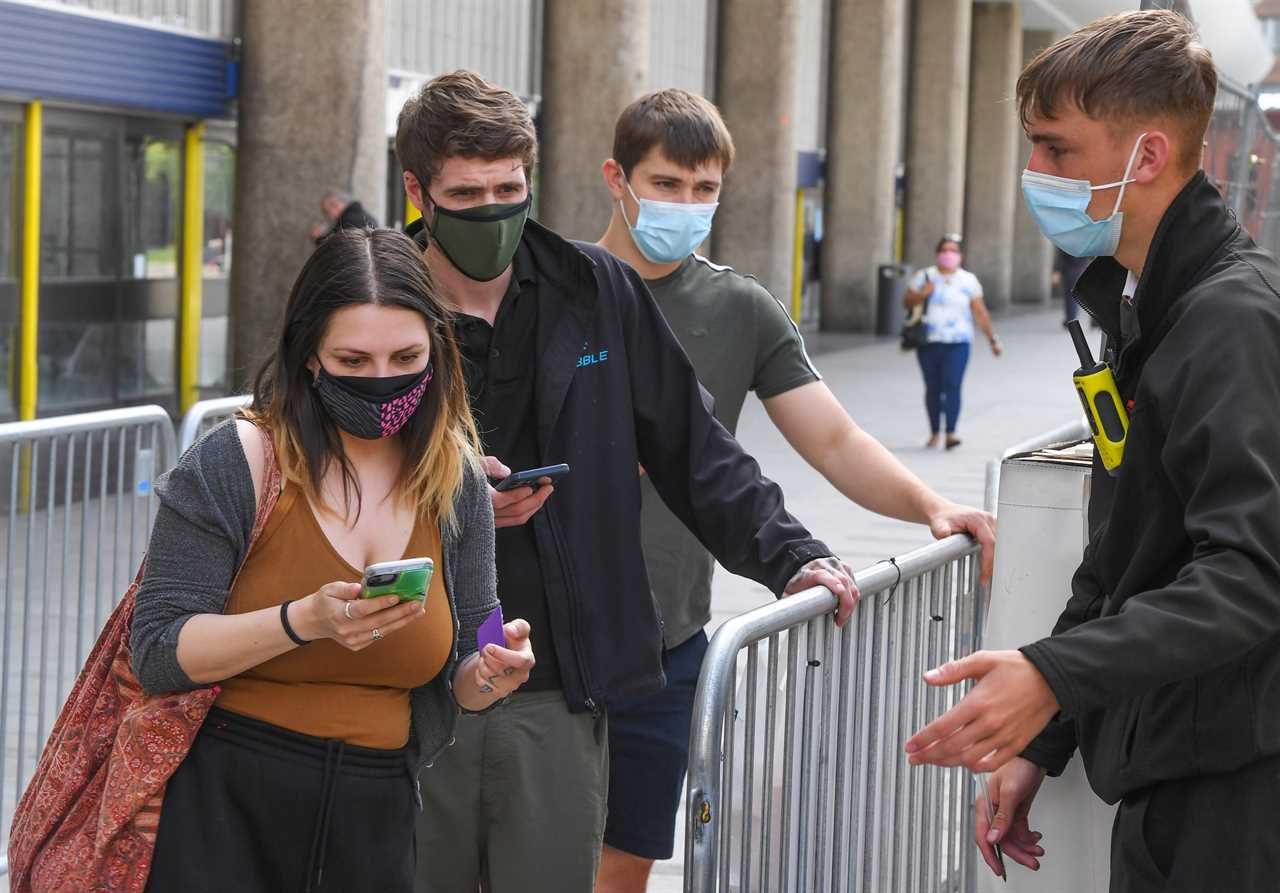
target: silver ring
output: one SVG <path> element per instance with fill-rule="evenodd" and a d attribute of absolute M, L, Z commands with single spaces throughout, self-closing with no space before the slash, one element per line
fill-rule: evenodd
<path fill-rule="evenodd" d="M 383 635 L 377 627 L 372 630 L 372 637 L 374 641 L 382 640 Z"/>
<path fill-rule="evenodd" d="M 344 614 L 349 621 L 354 620 L 350 612 L 351 602 L 347 600 L 344 604 Z"/>

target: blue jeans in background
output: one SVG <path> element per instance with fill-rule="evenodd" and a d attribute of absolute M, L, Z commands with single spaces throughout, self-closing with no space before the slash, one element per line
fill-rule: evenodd
<path fill-rule="evenodd" d="M 945 413 L 947 434 L 955 434 L 961 406 L 961 387 L 970 352 L 970 343 L 931 343 L 920 346 L 916 351 L 925 382 L 925 400 L 931 433 L 938 434 L 942 417 Z"/>

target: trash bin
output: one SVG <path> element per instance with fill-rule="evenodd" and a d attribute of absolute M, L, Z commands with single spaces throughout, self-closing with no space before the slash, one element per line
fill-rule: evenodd
<path fill-rule="evenodd" d="M 878 266 L 877 312 L 876 334 L 881 335 L 897 335 L 900 331 L 906 316 L 904 301 L 910 269 L 905 264 L 886 264 Z"/>

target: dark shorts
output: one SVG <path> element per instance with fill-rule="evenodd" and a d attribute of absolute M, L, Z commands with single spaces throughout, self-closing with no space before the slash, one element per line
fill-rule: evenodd
<path fill-rule="evenodd" d="M 609 706 L 609 776 L 608 811 L 604 840 L 611 847 L 641 857 L 656 860 L 670 859 L 673 854 L 675 823 L 688 761 L 689 739 L 696 685 L 709 640 L 702 632 L 662 655 L 667 687 L 652 695 Z"/>

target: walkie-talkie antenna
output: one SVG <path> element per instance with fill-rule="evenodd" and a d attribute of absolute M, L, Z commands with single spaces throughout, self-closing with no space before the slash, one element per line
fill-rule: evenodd
<path fill-rule="evenodd" d="M 1068 324 L 1068 329 L 1078 355 L 1081 364 L 1081 368 L 1088 369 L 1094 366 L 1095 364 L 1087 339 L 1078 320 L 1071 320 Z"/>

